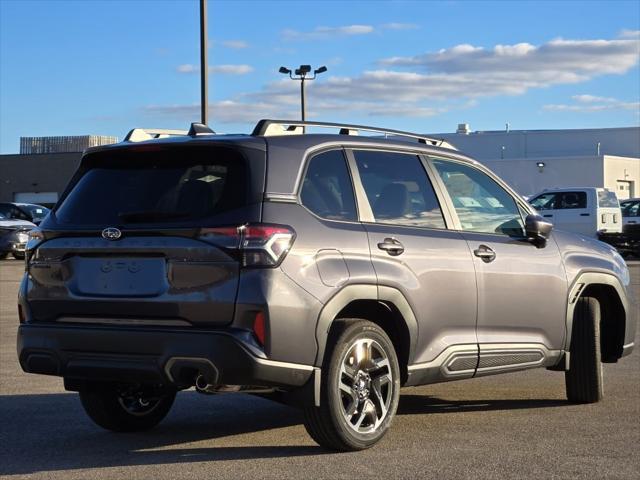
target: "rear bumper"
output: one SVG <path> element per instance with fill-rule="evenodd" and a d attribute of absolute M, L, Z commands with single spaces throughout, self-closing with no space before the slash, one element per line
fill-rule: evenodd
<path fill-rule="evenodd" d="M 195 375 L 202 374 L 213 384 L 295 387 L 304 385 L 314 372 L 312 366 L 273 361 L 260 356 L 260 352 L 242 339 L 248 333 L 241 330 L 203 331 L 95 327 L 22 324 L 18 329 L 17 345 L 18 357 L 24 372 L 60 376 L 71 382 L 131 382 L 144 384 L 167 385 L 183 388 L 191 386 Z"/>

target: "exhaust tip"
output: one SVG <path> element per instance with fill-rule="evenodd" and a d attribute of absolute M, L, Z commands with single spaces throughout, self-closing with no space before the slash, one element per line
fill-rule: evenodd
<path fill-rule="evenodd" d="M 199 390 L 207 390 L 211 385 L 207 379 L 204 374 L 200 374 L 196 377 L 195 384 L 196 388 Z"/>

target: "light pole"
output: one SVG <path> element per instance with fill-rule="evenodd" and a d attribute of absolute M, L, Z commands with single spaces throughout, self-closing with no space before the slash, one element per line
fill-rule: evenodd
<path fill-rule="evenodd" d="M 293 80 L 299 80 L 301 83 L 301 120 L 305 121 L 306 114 L 305 109 L 305 80 L 315 80 L 318 74 L 326 72 L 328 67 L 322 66 L 317 69 L 313 70 L 313 76 L 307 76 L 312 70 L 310 65 L 299 65 L 301 66 L 293 71 L 290 69 L 283 66 L 279 68 L 279 73 L 287 75 Z"/>
<path fill-rule="evenodd" d="M 200 61 L 201 83 L 201 123 L 207 125 L 208 120 L 207 116 L 208 102 L 208 81 L 207 36 L 207 0 L 200 0 Z"/>

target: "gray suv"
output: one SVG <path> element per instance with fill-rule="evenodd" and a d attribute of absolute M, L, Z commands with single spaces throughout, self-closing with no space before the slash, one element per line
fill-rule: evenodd
<path fill-rule="evenodd" d="M 244 392 L 258 394 L 303 408 L 307 432 L 321 445 L 336 450 L 360 450 L 377 443 L 388 429 L 398 406 L 400 388 L 542 367 L 565 372 L 567 397 L 571 402 L 588 403 L 602 399 L 602 362 L 615 362 L 632 352 L 639 308 L 624 260 L 608 245 L 566 232 L 554 231 L 525 201 L 485 167 L 440 141 L 403 132 L 348 125 L 262 120 L 251 135 L 216 135 L 203 125 L 193 124 L 189 132 L 133 130 L 121 144 L 89 149 L 55 209 L 31 235 L 19 298 L 18 355 L 23 371 L 63 377 L 66 390 L 79 392 L 84 410 L 99 426 L 119 432 L 152 428 L 166 416 L 178 391 L 194 387 L 200 393 Z M 336 129 L 333 134 L 311 133 L 311 129 Z"/>

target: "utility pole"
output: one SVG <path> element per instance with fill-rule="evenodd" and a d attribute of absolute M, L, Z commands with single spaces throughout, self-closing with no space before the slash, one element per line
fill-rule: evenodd
<path fill-rule="evenodd" d="M 207 0 L 200 0 L 200 60 L 201 82 L 201 124 L 208 125 L 208 79 L 207 40 Z"/>

